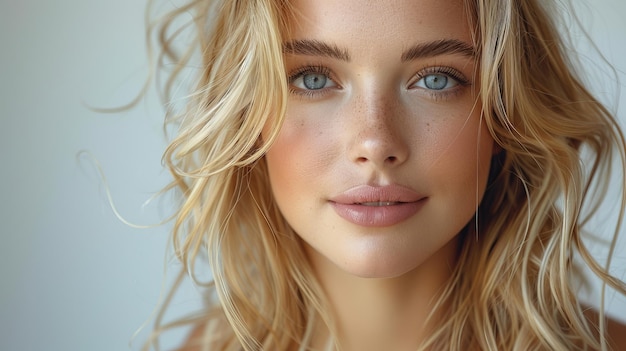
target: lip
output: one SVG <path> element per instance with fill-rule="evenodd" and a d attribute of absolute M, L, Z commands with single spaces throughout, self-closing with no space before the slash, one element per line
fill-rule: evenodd
<path fill-rule="evenodd" d="M 330 199 L 330 203 L 335 211 L 339 216 L 352 223 L 360 226 L 371 227 L 385 227 L 394 225 L 404 221 L 411 217 L 419 211 L 427 198 L 406 187 L 396 185 L 378 186 L 362 185 L 350 189 Z"/>

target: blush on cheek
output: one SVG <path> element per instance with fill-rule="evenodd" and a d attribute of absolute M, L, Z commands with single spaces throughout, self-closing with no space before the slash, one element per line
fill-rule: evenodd
<path fill-rule="evenodd" d="M 340 129 L 327 122 L 328 118 L 321 118 L 317 116 L 311 116 L 311 111 L 290 111 L 277 139 L 268 152 L 268 156 L 273 156 L 278 167 L 282 164 L 289 169 L 285 170 L 294 177 L 300 177 L 304 179 L 325 173 L 334 161 L 344 148 L 339 144 L 340 136 Z"/>

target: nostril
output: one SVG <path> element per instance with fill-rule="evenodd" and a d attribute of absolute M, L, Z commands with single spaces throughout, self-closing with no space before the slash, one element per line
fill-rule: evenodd
<path fill-rule="evenodd" d="M 395 163 L 397 161 L 397 157 L 395 156 L 388 156 L 386 159 L 387 162 L 390 163 Z"/>

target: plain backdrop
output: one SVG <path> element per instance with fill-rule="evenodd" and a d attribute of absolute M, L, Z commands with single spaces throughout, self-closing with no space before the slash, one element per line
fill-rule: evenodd
<path fill-rule="evenodd" d="M 114 203 L 123 217 L 136 224 L 154 224 L 163 219 L 171 205 L 166 200 L 143 204 L 167 183 L 169 176 L 161 167 L 160 158 L 166 143 L 161 127 L 163 112 L 153 92 L 133 110 L 116 114 L 98 114 L 85 106 L 116 106 L 129 101 L 140 89 L 147 72 L 144 38 L 144 1 L 112 0 L 35 0 L 3 1 L 0 6 L 0 180 L 0 350 L 138 350 L 148 331 L 138 329 L 150 318 L 169 279 L 163 279 L 164 267 L 175 273 L 179 265 L 164 259 L 169 225 L 148 229 L 136 229 L 123 223 L 115 216 L 107 199 L 106 186 L 98 170 L 100 164 Z M 626 1 L 620 0 L 575 0 L 581 9 L 582 21 L 601 51 L 617 70 L 623 85 L 626 80 Z M 623 124 L 626 119 L 626 96 L 606 74 L 590 74 L 597 94 L 617 112 Z M 197 294 L 188 283 L 173 304 L 172 315 L 181 315 L 199 306 Z M 626 245 L 623 238 L 616 254 L 615 273 L 626 279 Z M 609 313 L 626 321 L 626 302 L 609 294 Z M 585 64 L 593 69 L 598 58 L 581 39 L 579 48 Z M 164 343 L 166 349 L 176 344 L 183 332 L 171 334 Z M 595 232 L 611 214 L 609 205 L 603 217 L 592 225 Z M 139 330 L 137 340 L 131 344 L 132 335 Z"/>

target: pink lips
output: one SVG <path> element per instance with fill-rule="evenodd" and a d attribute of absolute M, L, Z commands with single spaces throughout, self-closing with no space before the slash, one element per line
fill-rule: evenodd
<path fill-rule="evenodd" d="M 383 186 L 374 186 L 364 185 L 350 189 L 331 199 L 330 203 L 339 216 L 354 224 L 369 227 L 381 227 L 392 226 L 405 220 L 417 213 L 422 206 L 426 197 L 419 195 L 412 190 L 404 187 L 395 185 Z"/>

